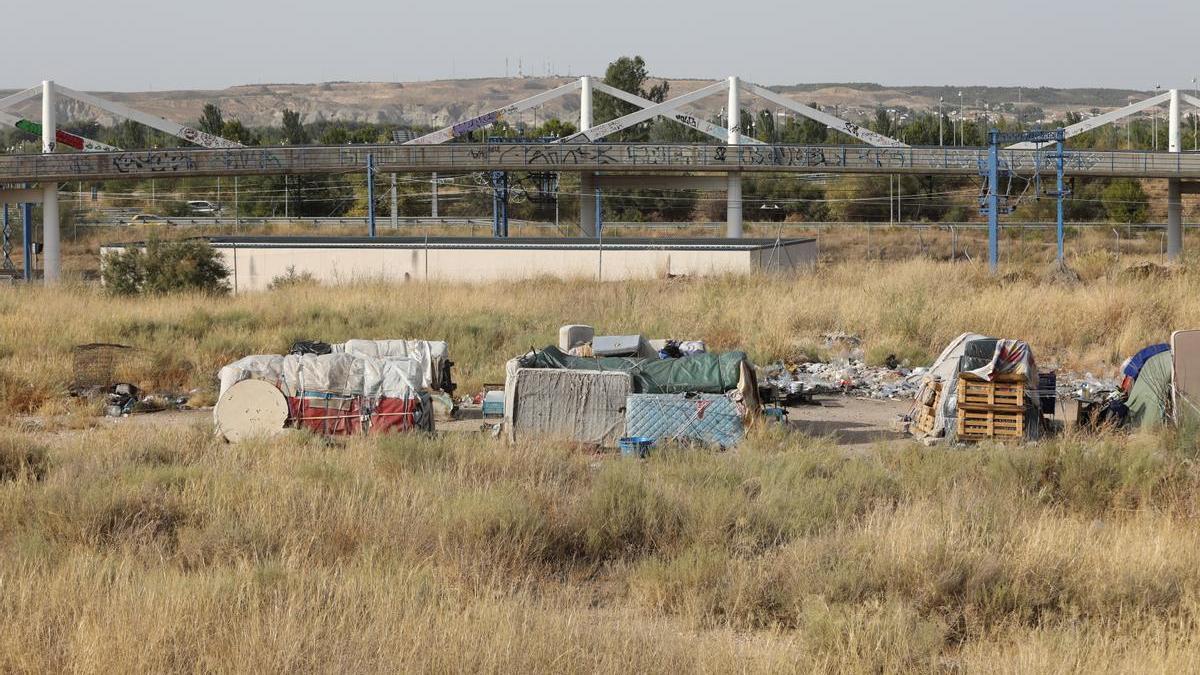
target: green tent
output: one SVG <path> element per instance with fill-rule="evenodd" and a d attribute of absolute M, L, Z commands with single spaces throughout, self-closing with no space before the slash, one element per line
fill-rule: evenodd
<path fill-rule="evenodd" d="M 1173 363 L 1172 352 L 1166 351 L 1155 355 L 1146 361 L 1141 370 L 1127 399 L 1130 426 L 1144 428 L 1159 426 L 1168 421 L 1170 416 Z"/>

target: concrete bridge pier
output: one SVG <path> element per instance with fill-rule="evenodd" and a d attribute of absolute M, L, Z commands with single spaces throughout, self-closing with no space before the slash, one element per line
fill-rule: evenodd
<path fill-rule="evenodd" d="M 589 171 L 580 171 L 579 220 L 580 235 L 586 237 L 593 237 L 597 235 L 596 210 L 596 181 L 593 173 Z M 581 80 L 580 107 L 580 121 L 579 128 L 581 132 L 589 130 L 592 126 L 593 120 L 593 90 L 591 77 L 585 75 Z"/>
<path fill-rule="evenodd" d="M 731 238 L 743 238 L 743 232 L 742 173 L 738 172 L 728 172 L 727 201 L 727 228 L 726 237 Z M 739 84 L 737 76 L 729 76 L 728 81 L 728 92 L 727 111 L 728 131 L 727 142 L 730 147 L 738 145 L 740 138 L 740 115 Z"/>
<path fill-rule="evenodd" d="M 42 184 L 43 220 L 43 252 L 44 282 L 48 285 L 56 285 L 61 279 L 60 227 L 57 190 L 57 182 L 51 182 Z M 43 81 L 42 116 L 43 153 L 54 153 L 56 145 L 56 106 L 54 85 L 52 81 Z"/>
<path fill-rule="evenodd" d="M 1167 214 L 1167 256 L 1170 261 L 1177 261 L 1181 258 L 1183 249 L 1182 204 L 1182 185 L 1180 179 L 1168 179 Z"/>
<path fill-rule="evenodd" d="M 580 235 L 586 237 L 595 237 L 597 233 L 596 212 L 596 180 L 593 172 L 583 170 L 580 174 L 579 219 Z"/>
<path fill-rule="evenodd" d="M 1182 206 L 1182 192 L 1180 179 L 1171 177 L 1168 181 L 1168 200 L 1167 209 L 1168 219 L 1167 256 L 1169 261 L 1177 261 L 1181 259 L 1183 248 Z M 1170 153 L 1179 153 L 1181 149 L 1180 108 L 1180 95 L 1177 89 L 1170 89 L 1168 149 Z"/>

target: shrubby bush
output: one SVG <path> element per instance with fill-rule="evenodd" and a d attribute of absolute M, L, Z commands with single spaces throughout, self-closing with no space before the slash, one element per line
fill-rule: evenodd
<path fill-rule="evenodd" d="M 102 274 L 105 285 L 111 293 L 119 295 L 162 294 L 178 292 L 198 292 L 212 294 L 226 294 L 230 289 L 227 280 L 230 273 L 217 253 L 208 243 L 200 240 L 181 240 L 164 242 L 151 239 L 144 249 L 129 248 L 122 252 L 105 255 Z"/>

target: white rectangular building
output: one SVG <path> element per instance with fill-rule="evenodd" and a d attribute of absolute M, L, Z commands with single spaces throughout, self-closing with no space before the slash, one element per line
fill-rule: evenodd
<path fill-rule="evenodd" d="M 236 292 L 265 290 L 274 279 L 294 270 L 295 274 L 309 273 L 322 283 L 332 284 L 374 280 L 397 281 L 420 280 L 486 282 L 546 277 L 610 281 L 628 279 L 795 270 L 816 264 L 817 245 L 814 239 L 623 238 L 604 239 L 554 238 L 369 237 L 220 236 L 207 238 L 231 271 L 230 283 Z M 106 244 L 105 251 L 143 244 Z"/>

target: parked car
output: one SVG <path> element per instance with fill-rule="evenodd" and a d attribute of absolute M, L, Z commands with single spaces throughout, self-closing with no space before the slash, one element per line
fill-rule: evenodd
<path fill-rule="evenodd" d="M 151 223 L 170 223 L 167 219 L 161 216 L 153 214 L 136 214 L 130 218 L 129 224 L 133 225 Z"/>
<path fill-rule="evenodd" d="M 210 201 L 197 200 L 187 202 L 187 206 L 190 212 L 197 215 L 217 215 L 221 210 L 220 206 Z"/>

